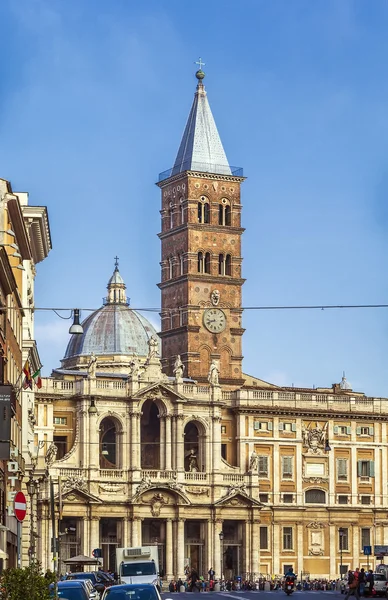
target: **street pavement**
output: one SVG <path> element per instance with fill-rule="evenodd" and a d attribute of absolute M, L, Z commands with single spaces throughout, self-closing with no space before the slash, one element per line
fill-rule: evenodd
<path fill-rule="evenodd" d="M 201 600 L 225 600 L 228 598 L 231 600 L 254 600 L 260 597 L 265 596 L 267 600 L 272 596 L 274 600 L 286 600 L 287 598 L 286 594 L 281 590 L 275 591 L 231 591 L 199 593 L 192 593 L 188 592 L 182 593 L 177 593 L 163 592 L 161 597 L 165 600 L 167 599 L 176 600 L 193 600 L 193 596 L 198 600 L 200 600 L 198 596 L 201 596 Z M 319 590 L 315 591 L 296 591 L 290 596 L 303 596 L 303 599 L 308 600 L 322 600 L 328 596 L 337 596 L 338 600 L 345 597 L 339 592 L 335 591 L 326 591 Z"/>

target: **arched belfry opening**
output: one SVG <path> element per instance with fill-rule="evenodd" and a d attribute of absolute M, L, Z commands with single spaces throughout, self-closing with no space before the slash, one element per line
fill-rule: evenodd
<path fill-rule="evenodd" d="M 118 441 L 119 423 L 114 419 L 110 417 L 106 417 L 101 422 L 99 432 L 100 430 L 100 441 L 99 445 L 100 459 L 100 468 L 107 469 L 114 469 L 120 467 L 120 459 Z"/>
<path fill-rule="evenodd" d="M 156 402 L 150 399 L 145 402 L 142 408 L 141 427 L 141 469 L 160 469 L 160 412 Z"/>
<path fill-rule="evenodd" d="M 197 472 L 205 470 L 205 458 L 206 454 L 205 449 L 205 437 L 203 427 L 201 424 L 192 421 L 187 423 L 184 430 L 184 467 L 186 472 Z"/>

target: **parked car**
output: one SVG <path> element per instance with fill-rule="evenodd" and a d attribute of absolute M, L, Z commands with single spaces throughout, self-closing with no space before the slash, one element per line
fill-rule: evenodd
<path fill-rule="evenodd" d="M 98 573 L 93 571 L 94 572 L 79 572 L 71 573 L 67 576 L 65 581 L 70 580 L 83 580 L 87 579 L 91 581 L 94 588 L 97 592 L 101 595 L 105 589 L 106 585 L 104 583 L 98 575 Z"/>
<path fill-rule="evenodd" d="M 123 584 L 121 585 L 115 585 L 107 588 L 104 593 L 101 600 L 161 600 L 160 594 L 155 585 L 151 584 Z"/>
<path fill-rule="evenodd" d="M 376 595 L 385 595 L 387 592 L 387 581 L 386 576 L 382 573 L 373 573 L 374 581 L 374 588 L 376 592 Z"/>
<path fill-rule="evenodd" d="M 86 590 L 86 587 L 82 581 L 68 581 L 66 580 L 58 582 L 58 598 L 66 600 L 90 600 L 90 596 Z M 50 595 L 53 599 L 55 596 L 55 585 L 53 582 L 50 586 Z"/>

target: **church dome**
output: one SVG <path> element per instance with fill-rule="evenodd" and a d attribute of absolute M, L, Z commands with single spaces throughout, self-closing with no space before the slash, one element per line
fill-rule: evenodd
<path fill-rule="evenodd" d="M 107 355 L 124 355 L 131 356 L 135 354 L 139 356 L 147 356 L 149 348 L 148 343 L 149 338 L 153 335 L 157 337 L 156 330 L 148 320 L 136 311 L 129 307 L 129 300 L 125 294 L 126 286 L 116 264 L 115 270 L 108 284 L 108 296 L 104 300 L 104 305 L 86 318 L 82 323 L 83 335 L 72 335 L 67 347 L 63 363 L 74 357 L 89 356 L 93 353 L 96 357 Z"/>

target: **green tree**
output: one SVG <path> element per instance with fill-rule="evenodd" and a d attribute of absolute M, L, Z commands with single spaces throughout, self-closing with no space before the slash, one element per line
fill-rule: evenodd
<path fill-rule="evenodd" d="M 44 578 L 39 563 L 35 563 L 23 569 L 18 568 L 8 569 L 4 571 L 1 581 L 2 593 L 3 600 L 19 600 L 23 599 L 34 600 L 47 600 L 50 598 L 49 591 L 50 578 Z"/>

